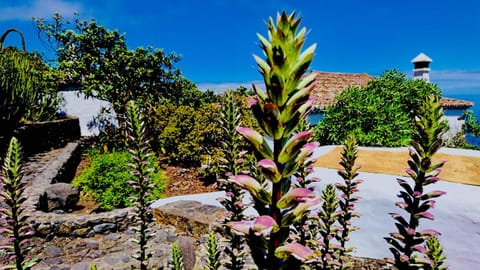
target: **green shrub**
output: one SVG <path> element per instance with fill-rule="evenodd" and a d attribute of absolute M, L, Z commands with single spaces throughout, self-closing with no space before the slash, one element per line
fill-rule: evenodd
<path fill-rule="evenodd" d="M 405 75 L 395 70 L 386 72 L 363 87 L 351 87 L 337 95 L 336 104 L 327 108 L 324 119 L 315 127 L 315 138 L 322 144 L 341 144 L 350 134 L 357 139 L 358 144 L 368 146 L 407 146 L 411 140 L 411 136 L 418 108 L 420 108 L 425 97 L 433 94 L 438 98 L 441 94 L 440 88 L 422 80 L 407 80 Z"/>
<path fill-rule="evenodd" d="M 220 109 L 218 105 L 214 104 L 207 104 L 198 109 L 188 106 L 161 105 L 156 108 L 153 117 L 153 130 L 156 140 L 155 144 L 161 146 L 164 150 L 168 158 L 168 163 L 174 165 L 181 165 L 186 167 L 195 166 L 200 166 L 202 160 L 202 156 L 209 153 L 214 150 L 209 146 L 218 146 L 221 132 L 218 122 L 220 115 Z"/>
<path fill-rule="evenodd" d="M 148 129 L 151 137 L 155 138 L 151 145 L 156 152 L 164 152 L 167 158 L 167 162 L 172 165 L 180 165 L 186 167 L 197 167 L 203 164 L 217 164 L 219 159 L 225 158 L 220 149 L 224 140 L 226 135 L 222 125 L 219 121 L 221 117 L 221 112 L 225 105 L 225 97 L 221 95 L 218 98 L 220 103 L 209 103 L 197 108 L 189 106 L 175 106 L 171 104 L 160 105 L 152 109 L 149 113 L 147 120 Z M 240 105 L 240 116 L 242 125 L 249 127 L 254 127 L 258 125 L 255 119 L 251 117 L 251 112 L 247 106 L 247 98 L 239 94 L 234 97 Z M 205 175 L 215 175 L 218 173 L 213 166 L 209 166 L 210 171 L 205 173 Z M 241 147 L 249 148 L 248 144 L 242 141 Z"/>
<path fill-rule="evenodd" d="M 96 149 L 91 149 L 88 154 L 90 166 L 80 173 L 80 175 L 71 182 L 75 185 L 81 187 L 86 194 L 92 196 L 96 201 L 100 203 L 103 210 L 111 210 L 115 208 L 119 208 L 131 206 L 132 202 L 129 197 L 134 196 L 135 192 L 131 185 L 126 183 L 132 178 L 129 172 L 132 169 L 126 164 L 131 163 L 131 155 L 126 151 L 106 153 L 101 153 Z M 152 198 L 161 198 L 166 185 L 166 181 L 161 170 L 156 164 L 155 173 L 150 176 L 154 179 L 155 187 L 152 193 Z"/>

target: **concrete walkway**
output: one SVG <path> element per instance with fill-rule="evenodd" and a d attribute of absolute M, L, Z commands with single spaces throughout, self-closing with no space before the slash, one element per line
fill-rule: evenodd
<path fill-rule="evenodd" d="M 424 220 L 421 224 L 421 229 L 434 229 L 442 233 L 440 240 L 447 255 L 447 264 L 450 269 L 479 269 L 480 265 L 480 187 L 442 181 L 430 186 L 428 190 L 439 190 L 446 191 L 447 195 L 437 198 L 436 208 L 431 211 L 435 216 L 435 221 Z M 394 205 L 399 199 L 397 195 L 400 189 L 396 181 L 398 176 L 361 172 L 358 178 L 365 180 L 360 186 L 359 195 L 363 198 L 358 202 L 356 211 L 361 214 L 361 218 L 353 221 L 354 225 L 360 227 L 360 231 L 352 233 L 350 245 L 356 247 L 355 256 L 378 258 L 390 257 L 389 246 L 383 238 L 387 236 L 389 232 L 395 232 L 394 220 L 387 214 L 393 212 L 403 214 L 401 210 Z M 207 204 L 221 206 L 216 199 L 222 196 L 222 192 L 182 196 L 163 199 L 155 202 L 154 207 L 178 200 L 195 200 Z M 317 189 L 319 193 L 327 184 L 341 181 L 336 170 L 316 167 L 312 175 L 321 179 Z M 449 149 L 441 149 L 447 153 L 480 156 L 480 151 Z M 331 150 L 333 146 L 319 147 L 314 154 L 315 158 Z M 392 151 L 407 151 L 406 147 Z"/>

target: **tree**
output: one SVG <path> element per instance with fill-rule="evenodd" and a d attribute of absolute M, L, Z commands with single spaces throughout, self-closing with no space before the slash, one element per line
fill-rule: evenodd
<path fill-rule="evenodd" d="M 351 87 L 339 94 L 336 98 L 337 103 L 327 108 L 324 119 L 315 127 L 317 140 L 322 144 L 340 144 L 350 135 L 354 135 L 360 145 L 405 146 L 409 144 L 412 131 L 418 110 L 427 96 L 432 95 L 440 98 L 441 92 L 438 87 L 423 80 L 406 80 L 405 75 L 395 70 L 391 70 L 384 73 L 370 82 L 364 87 Z"/>
<path fill-rule="evenodd" d="M 88 97 L 94 97 L 111 102 L 117 115 L 123 115 L 126 111 L 126 105 L 129 100 L 138 100 L 148 104 L 155 102 L 197 106 L 202 103 L 202 94 L 193 83 L 186 79 L 175 65 L 180 59 L 179 55 L 172 53 L 166 55 L 162 49 L 154 49 L 153 47 L 129 49 L 126 42 L 125 35 L 116 30 L 110 30 L 100 25 L 93 19 L 89 21 L 81 21 L 77 14 L 73 22 L 67 21 L 59 14 L 55 12 L 52 23 L 48 23 L 42 18 L 34 19 L 39 32 L 43 34 L 56 51 L 58 68 L 63 75 L 63 79 L 67 85 L 76 87 Z"/>

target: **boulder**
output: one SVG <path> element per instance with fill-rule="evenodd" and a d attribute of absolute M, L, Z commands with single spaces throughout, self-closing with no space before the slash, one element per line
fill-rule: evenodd
<path fill-rule="evenodd" d="M 80 189 L 70 184 L 64 183 L 56 183 L 48 186 L 45 190 L 42 196 L 40 197 L 39 206 L 38 208 L 46 212 L 50 212 L 56 210 L 61 210 L 68 211 L 74 208 L 79 200 L 80 196 Z"/>

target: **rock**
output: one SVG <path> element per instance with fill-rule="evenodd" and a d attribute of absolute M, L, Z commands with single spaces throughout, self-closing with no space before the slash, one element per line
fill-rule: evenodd
<path fill-rule="evenodd" d="M 167 225 L 171 225 L 175 227 L 177 231 L 186 233 L 193 236 L 197 237 L 203 234 L 207 234 L 212 230 L 221 230 L 222 226 L 219 220 L 224 220 L 225 210 L 222 208 L 209 205 L 205 205 L 197 201 L 183 200 L 177 201 L 160 206 L 153 209 L 153 214 L 157 224 Z"/>
<path fill-rule="evenodd" d="M 72 231 L 72 226 L 73 224 L 69 222 L 66 222 L 62 224 L 58 227 L 57 233 L 60 235 L 69 235 Z"/>
<path fill-rule="evenodd" d="M 63 250 L 60 248 L 56 246 L 48 246 L 44 248 L 43 253 L 45 257 L 55 258 L 60 256 L 64 254 Z"/>
<path fill-rule="evenodd" d="M 50 224 L 46 224 L 42 223 L 43 224 L 40 224 L 36 230 L 37 233 L 44 236 L 49 234 L 51 231 L 51 226 Z"/>
<path fill-rule="evenodd" d="M 88 228 L 81 228 L 74 230 L 72 233 L 73 236 L 80 237 L 86 237 L 90 231 L 92 229 Z"/>
<path fill-rule="evenodd" d="M 116 230 L 116 224 L 112 223 L 104 223 L 93 226 L 93 230 L 96 232 L 94 233 L 102 234 L 109 231 L 113 231 Z"/>
<path fill-rule="evenodd" d="M 73 209 L 79 200 L 80 193 L 80 189 L 70 184 L 64 183 L 57 183 L 49 186 L 40 197 L 39 202 L 39 209 L 48 212 L 55 210 L 60 210 L 67 211 Z"/>
<path fill-rule="evenodd" d="M 182 236 L 179 236 L 177 242 L 182 254 L 184 266 L 187 270 L 193 269 L 196 260 L 195 251 L 195 245 L 194 247 L 195 242 L 194 238 Z"/>
<path fill-rule="evenodd" d="M 99 244 L 98 241 L 87 239 L 83 241 L 85 242 L 84 243 L 86 247 L 86 248 L 91 249 L 97 249 L 99 248 Z"/>

